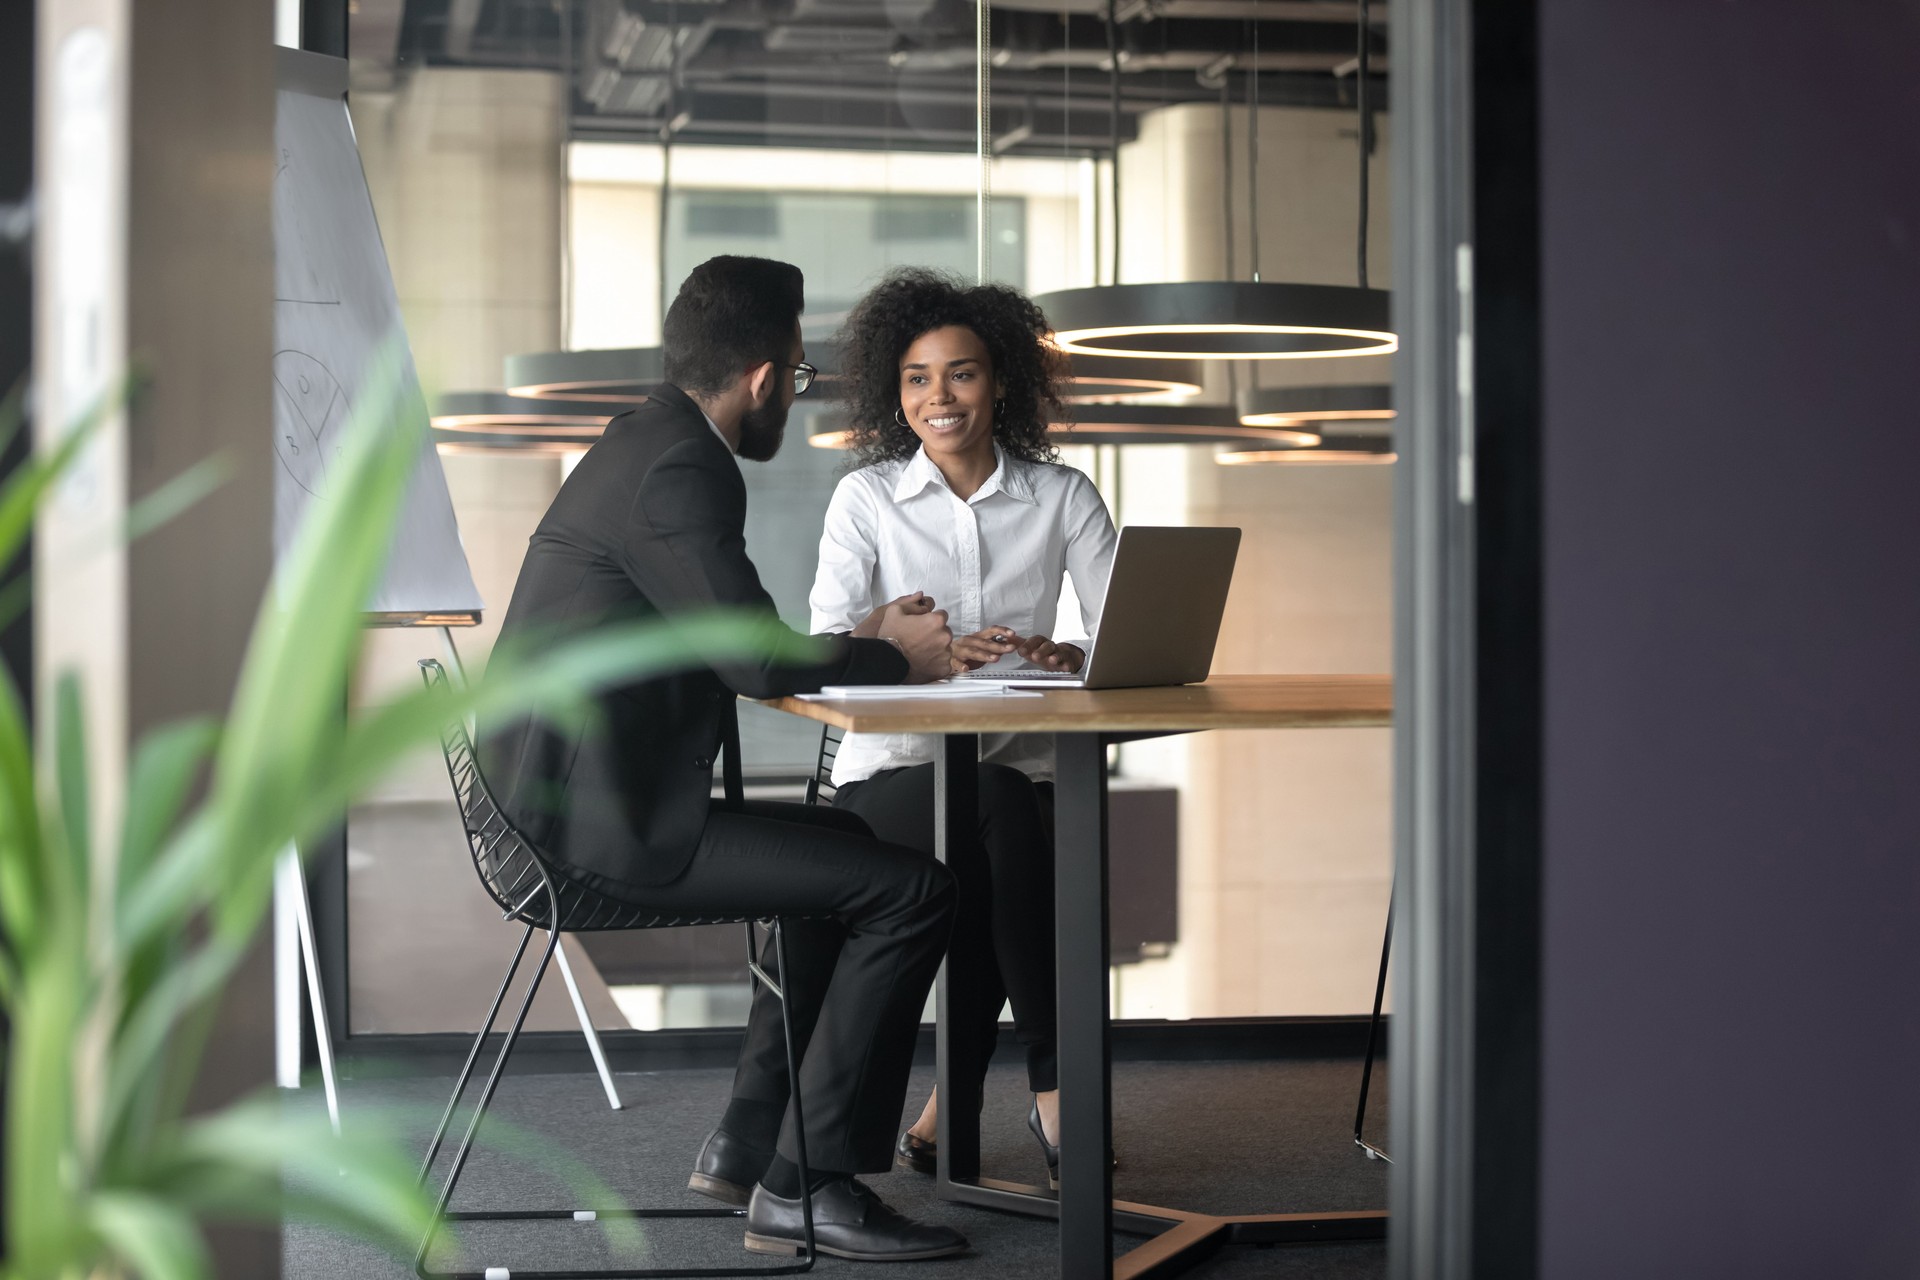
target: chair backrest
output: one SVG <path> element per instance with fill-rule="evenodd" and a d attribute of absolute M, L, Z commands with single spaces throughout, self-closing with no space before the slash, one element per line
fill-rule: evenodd
<path fill-rule="evenodd" d="M 508 916 L 545 927 L 553 911 L 550 896 L 553 877 L 534 843 L 511 822 L 498 804 L 481 771 L 474 744 L 462 718 L 450 715 L 442 733 L 443 752 L 476 872 L 489 895 Z M 417 662 L 427 688 L 444 693 L 451 689 L 447 674 L 439 660 L 422 659 Z"/>
<path fill-rule="evenodd" d="M 696 914 L 669 911 L 609 897 L 584 886 L 566 874 L 505 815 L 485 780 L 469 730 L 462 718 L 450 715 L 442 734 L 443 752 L 476 872 L 490 897 L 499 905 L 507 917 L 544 929 L 574 932 L 738 923 L 764 919 L 756 914 L 719 911 Z M 451 687 L 445 668 L 435 659 L 420 659 L 417 664 L 429 690 L 448 692 Z M 799 919 L 824 917 L 794 914 L 782 918 Z"/>
<path fill-rule="evenodd" d="M 805 804 L 831 807 L 837 794 L 832 778 L 833 766 L 845 735 L 844 730 L 832 725 L 824 725 L 814 773 L 808 780 L 805 791 Z"/>

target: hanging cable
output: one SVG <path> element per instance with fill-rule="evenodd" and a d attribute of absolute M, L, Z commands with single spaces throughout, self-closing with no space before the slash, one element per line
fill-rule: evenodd
<path fill-rule="evenodd" d="M 1078 206 L 1073 197 L 1073 169 L 1071 157 L 1072 112 L 1071 93 L 1071 30 L 1070 11 L 1063 9 L 1060 17 L 1063 33 L 1061 126 L 1062 158 L 1062 190 L 1063 244 L 1078 244 L 1075 210 Z"/>
<path fill-rule="evenodd" d="M 1223 74 L 1220 94 L 1221 100 L 1222 166 L 1222 203 L 1224 258 L 1224 278 L 1230 281 L 1235 278 L 1235 256 L 1233 206 L 1233 174 L 1231 124 L 1231 77 Z"/>
<path fill-rule="evenodd" d="M 985 284 L 991 276 L 991 229 L 989 221 L 991 198 L 991 167 L 992 145 L 990 91 L 991 65 L 990 0 L 975 0 L 976 20 L 976 145 L 978 160 L 976 203 L 977 245 L 977 281 Z"/>
<path fill-rule="evenodd" d="M 1252 21 L 1252 60 L 1249 71 L 1248 118 L 1248 168 L 1250 259 L 1252 282 L 1261 282 L 1260 259 L 1261 228 L 1258 215 L 1259 186 L 1258 179 L 1258 99 L 1259 77 L 1259 22 L 1257 16 Z"/>
<path fill-rule="evenodd" d="M 1357 60 L 1357 85 L 1359 152 L 1359 195 L 1357 241 L 1358 285 L 1362 288 L 1368 288 L 1368 248 L 1370 185 L 1370 161 L 1373 148 L 1372 117 L 1370 106 L 1370 35 L 1369 0 L 1358 0 L 1359 26 Z"/>
<path fill-rule="evenodd" d="M 560 311 L 561 345 L 563 350 L 572 350 L 574 274 L 572 211 L 573 197 L 570 170 L 570 149 L 574 86 L 576 77 L 573 35 L 573 11 L 575 0 L 558 0 L 565 102 L 560 159 L 560 239 L 562 264 Z"/>
<path fill-rule="evenodd" d="M 1120 284 L 1121 242 L 1120 170 L 1120 71 L 1118 43 L 1117 0 L 1108 0 L 1106 26 L 1108 51 L 1110 112 L 1110 197 L 1112 232 L 1110 284 Z"/>
<path fill-rule="evenodd" d="M 668 30 L 669 56 L 668 83 L 660 133 L 662 169 L 657 224 L 658 232 L 656 250 L 657 290 L 657 312 L 661 334 L 660 341 L 664 344 L 664 324 L 668 303 L 668 283 L 667 272 L 673 124 L 678 92 L 678 51 L 677 0 L 670 0 Z"/>
<path fill-rule="evenodd" d="M 1222 185 L 1222 205 L 1224 260 L 1224 278 L 1230 282 L 1235 279 L 1235 231 L 1233 213 L 1233 151 L 1231 135 L 1231 75 L 1223 72 L 1221 87 Z M 1238 387 L 1238 373 L 1235 361 L 1226 361 L 1229 399 L 1237 399 Z"/>

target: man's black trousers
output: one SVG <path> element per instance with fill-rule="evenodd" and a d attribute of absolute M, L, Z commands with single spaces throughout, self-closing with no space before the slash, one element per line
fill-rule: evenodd
<path fill-rule="evenodd" d="M 791 919 L 786 927 L 789 969 L 781 974 L 796 1042 L 809 1162 L 814 1169 L 852 1173 L 881 1172 L 890 1167 L 921 1015 L 948 940 L 955 898 L 953 880 L 944 867 L 923 853 L 875 839 L 861 818 L 831 808 L 749 801 L 736 811 L 714 807 L 687 871 L 667 885 L 606 887 L 645 905 L 692 914 L 821 915 L 822 919 Z M 787 1107 L 777 1150 L 798 1163 L 778 1002 L 757 983 L 734 1087 L 735 1099 Z M 762 962 L 769 972 L 778 971 L 770 941 Z"/>

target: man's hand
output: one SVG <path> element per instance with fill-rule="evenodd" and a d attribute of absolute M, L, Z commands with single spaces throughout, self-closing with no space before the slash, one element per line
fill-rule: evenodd
<path fill-rule="evenodd" d="M 1037 635 L 1029 637 L 1013 637 L 1013 652 L 1029 662 L 1048 670 L 1078 672 L 1084 664 L 1085 654 L 1077 647 L 1070 644 L 1056 644 L 1046 637 Z"/>
<path fill-rule="evenodd" d="M 923 592 L 915 592 L 897 598 L 875 609 L 851 631 L 851 636 L 862 638 L 880 638 L 883 634 L 881 629 L 891 611 L 897 611 L 895 615 L 932 612 L 934 600 Z"/>
<path fill-rule="evenodd" d="M 910 672 L 906 683 L 925 683 L 944 678 L 952 673 L 952 636 L 946 611 L 934 609 L 932 599 L 921 593 L 891 602 L 878 611 L 877 637 L 895 642 L 910 662 Z"/>
<path fill-rule="evenodd" d="M 996 662 L 1007 653 L 1012 652 L 1019 638 L 1010 628 L 995 626 L 954 640 L 952 648 L 952 669 L 956 673 L 978 670 L 982 666 Z"/>

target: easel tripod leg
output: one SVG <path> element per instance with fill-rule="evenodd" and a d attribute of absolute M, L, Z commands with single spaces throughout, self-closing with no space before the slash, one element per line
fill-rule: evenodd
<path fill-rule="evenodd" d="M 304 873 L 297 851 L 290 847 L 282 856 L 287 882 L 291 887 L 300 946 L 301 962 L 306 982 L 329 1117 L 335 1134 L 340 1134 L 341 1126 L 332 1043 L 326 1005 L 318 971 L 313 919 Z"/>

